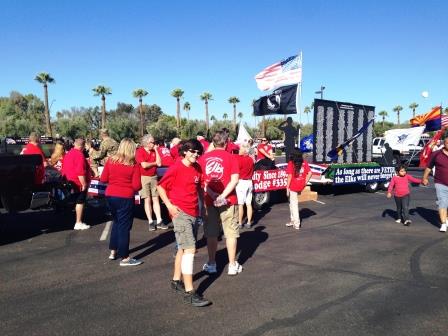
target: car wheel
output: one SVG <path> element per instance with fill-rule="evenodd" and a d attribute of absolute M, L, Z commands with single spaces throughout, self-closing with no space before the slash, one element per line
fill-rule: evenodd
<path fill-rule="evenodd" d="M 270 200 L 270 192 L 266 191 L 267 192 L 260 192 L 254 193 L 253 198 L 253 205 L 255 210 L 260 210 L 264 207 L 268 205 Z"/>
<path fill-rule="evenodd" d="M 379 185 L 378 189 L 385 191 L 387 191 L 390 183 L 390 181 L 383 181 L 385 182 L 381 182 Z"/>

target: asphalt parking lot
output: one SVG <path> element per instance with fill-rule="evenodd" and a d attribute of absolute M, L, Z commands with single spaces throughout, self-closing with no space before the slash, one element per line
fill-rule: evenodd
<path fill-rule="evenodd" d="M 382 192 L 371 194 L 352 190 L 321 194 L 318 201 L 301 204 L 302 229 L 298 231 L 285 227 L 289 212 L 287 203 L 274 204 L 271 208 L 257 213 L 255 228 L 242 231 L 239 243 L 239 260 L 245 270 L 236 277 L 227 277 L 227 258 L 224 242 L 220 243 L 218 253 L 218 276 L 208 276 L 199 270 L 207 258 L 205 243 L 201 239 L 195 261 L 195 287 L 214 303 L 207 308 L 194 308 L 183 304 L 180 297 L 171 291 L 169 286 L 174 252 L 174 236 L 171 230 L 149 232 L 141 211 L 137 211 L 131 237 L 131 253 L 145 263 L 137 267 L 119 267 L 117 262 L 108 260 L 107 239 L 103 240 L 109 219 L 102 208 L 88 208 L 87 221 L 94 226 L 87 231 L 72 231 L 73 214 L 55 214 L 50 211 L 10 215 L 0 214 L 0 330 L 3 335 L 310 335 L 445 335 L 448 328 L 448 235 L 439 233 L 434 187 L 412 188 L 411 214 L 412 224 L 409 228 L 395 223 L 395 204 Z"/>

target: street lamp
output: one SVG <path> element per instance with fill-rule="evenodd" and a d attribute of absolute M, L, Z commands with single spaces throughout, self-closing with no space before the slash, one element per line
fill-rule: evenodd
<path fill-rule="evenodd" d="M 321 84 L 320 90 L 315 92 L 315 94 L 319 94 L 321 95 L 321 99 L 323 99 L 323 91 L 325 90 L 325 86 L 322 86 Z"/>

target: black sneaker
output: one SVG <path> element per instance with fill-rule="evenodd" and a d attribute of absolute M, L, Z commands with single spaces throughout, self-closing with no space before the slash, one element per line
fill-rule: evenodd
<path fill-rule="evenodd" d="M 171 280 L 170 286 L 171 284 L 171 289 L 177 293 L 181 293 L 183 294 L 185 293 L 185 289 L 184 284 L 181 280 Z"/>
<path fill-rule="evenodd" d="M 154 223 L 150 223 L 149 226 L 149 231 L 155 231 L 156 229 L 156 225 Z"/>
<path fill-rule="evenodd" d="M 202 307 L 207 306 L 211 304 L 211 302 L 205 299 L 200 295 L 198 294 L 193 290 L 189 292 L 185 292 L 184 297 L 184 303 L 189 304 L 195 307 Z"/>
<path fill-rule="evenodd" d="M 168 225 L 162 222 L 157 224 L 157 228 L 161 229 L 162 230 L 166 230 L 168 229 Z"/>

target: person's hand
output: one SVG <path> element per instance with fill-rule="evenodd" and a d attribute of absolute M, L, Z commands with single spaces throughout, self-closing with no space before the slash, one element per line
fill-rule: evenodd
<path fill-rule="evenodd" d="M 159 147 L 159 145 L 155 144 L 154 147 L 154 148 L 156 151 Z"/>
<path fill-rule="evenodd" d="M 88 185 L 86 184 L 85 184 L 81 186 L 81 190 L 84 191 L 86 191 L 88 189 Z"/>
<path fill-rule="evenodd" d="M 389 191 L 387 194 L 387 198 L 391 198 L 392 196 L 392 195 Z"/>
<path fill-rule="evenodd" d="M 428 178 L 423 178 L 422 180 L 422 184 L 425 186 L 426 186 L 430 183 L 429 182 Z"/>
<path fill-rule="evenodd" d="M 167 207 L 170 214 L 172 218 L 174 218 L 178 216 L 180 212 L 180 210 L 177 206 L 173 205 L 171 205 Z"/>

